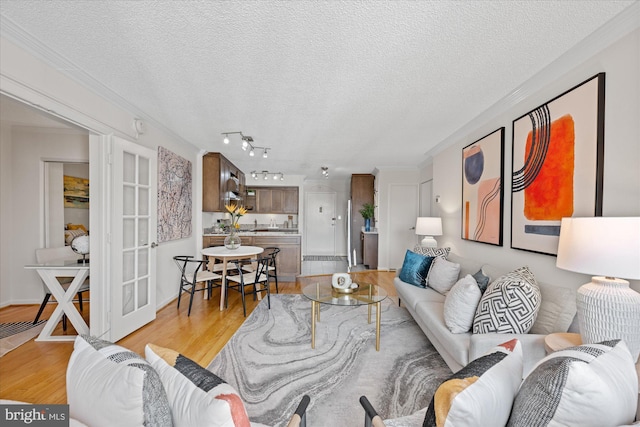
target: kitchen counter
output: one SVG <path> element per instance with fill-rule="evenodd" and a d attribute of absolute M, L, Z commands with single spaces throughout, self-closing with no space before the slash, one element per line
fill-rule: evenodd
<path fill-rule="evenodd" d="M 297 230 L 293 229 L 278 229 L 271 231 L 239 231 L 237 234 L 240 236 L 302 236 Z M 203 234 L 204 237 L 221 236 L 228 236 L 230 233 L 212 233 L 208 234 Z"/>

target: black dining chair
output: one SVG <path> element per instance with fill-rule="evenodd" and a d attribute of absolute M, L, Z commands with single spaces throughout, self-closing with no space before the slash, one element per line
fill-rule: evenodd
<path fill-rule="evenodd" d="M 225 307 L 228 307 L 228 300 L 229 290 L 233 290 L 241 293 L 244 317 L 246 317 L 245 286 L 253 286 L 253 293 L 254 301 L 256 300 L 258 292 L 266 292 L 268 301 L 268 306 L 270 310 L 270 293 L 268 267 L 272 257 L 266 256 L 262 256 L 254 259 L 234 260 L 228 262 L 235 266 L 237 270 L 237 275 L 231 275 L 227 274 L 225 282 Z M 250 271 L 244 268 L 251 265 Z M 258 287 L 261 284 L 265 285 L 259 289 Z"/>
<path fill-rule="evenodd" d="M 193 256 L 173 256 L 174 261 L 180 270 L 181 274 L 177 308 L 179 309 L 182 293 L 187 291 L 190 295 L 188 314 L 189 317 L 192 307 L 194 292 L 207 291 L 210 298 L 214 287 L 221 287 L 223 283 L 214 284 L 215 281 L 223 277 L 216 273 L 206 270 L 207 259 L 194 259 Z"/>

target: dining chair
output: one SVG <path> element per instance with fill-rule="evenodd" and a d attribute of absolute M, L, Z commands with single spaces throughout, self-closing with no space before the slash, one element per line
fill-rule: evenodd
<path fill-rule="evenodd" d="M 276 293 L 279 293 L 278 286 L 277 263 L 276 257 L 280 253 L 281 249 L 276 247 L 265 247 L 262 256 L 271 258 L 268 263 L 267 267 L 267 271 L 269 279 L 274 279 L 275 284 L 276 288 Z M 243 265 L 242 267 L 245 272 L 249 272 L 253 271 L 253 264 Z"/>
<path fill-rule="evenodd" d="M 187 291 L 190 295 L 188 314 L 189 317 L 192 307 L 194 293 L 207 290 L 210 299 L 213 287 L 220 287 L 222 283 L 214 285 L 214 281 L 223 278 L 219 274 L 206 270 L 206 265 L 208 261 L 205 259 L 194 259 L 193 256 L 188 255 L 184 256 L 174 256 L 173 258 L 181 273 L 180 283 L 177 307 L 179 309 L 182 293 Z M 203 287 L 198 287 L 200 283 Z"/>
<path fill-rule="evenodd" d="M 365 412 L 365 416 L 364 427 L 386 427 L 384 422 L 367 398 L 366 396 L 361 396 L 359 400 Z"/>
<path fill-rule="evenodd" d="M 228 307 L 228 300 L 229 290 L 233 290 L 241 293 L 244 317 L 246 313 L 245 286 L 253 286 L 253 291 L 254 301 L 256 300 L 258 292 L 266 292 L 268 301 L 268 307 L 270 310 L 270 293 L 268 267 L 271 257 L 265 256 L 261 256 L 254 259 L 245 259 L 228 261 L 236 267 L 237 271 L 237 275 L 231 275 L 227 274 L 225 282 L 225 307 Z M 249 265 L 253 266 L 250 271 L 243 269 Z M 263 288 L 258 288 L 258 284 L 264 284 Z"/>
<path fill-rule="evenodd" d="M 63 260 L 79 260 L 78 254 L 73 251 L 70 246 L 57 247 L 36 249 L 35 253 L 37 264 L 43 264 L 54 261 Z M 43 287 L 45 295 L 34 321 L 33 324 L 37 323 L 52 295 L 51 292 L 43 281 Z M 83 310 L 83 298 L 82 293 L 90 290 L 90 283 L 88 277 L 78 290 L 77 294 L 80 312 Z M 68 277 L 58 277 L 57 279 L 65 290 L 73 280 L 72 276 Z M 67 325 L 67 318 L 64 314 L 62 320 L 63 326 L 63 330 L 66 331 Z"/>

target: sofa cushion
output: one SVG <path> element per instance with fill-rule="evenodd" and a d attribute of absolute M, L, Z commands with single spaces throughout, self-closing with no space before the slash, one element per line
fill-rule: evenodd
<path fill-rule="evenodd" d="M 74 348 L 68 364 L 66 376 L 67 390 L 67 398 L 71 417 L 85 424 L 93 426 L 172 426 L 170 406 L 159 375 L 147 361 L 137 354 L 113 343 L 89 336 L 79 336 L 75 338 Z"/>
<path fill-rule="evenodd" d="M 444 304 L 444 319 L 446 325 L 453 334 L 469 332 L 472 326 L 477 305 L 481 298 L 482 294 L 475 279 L 471 275 L 468 275 L 456 282 L 447 295 Z"/>
<path fill-rule="evenodd" d="M 635 416 L 638 394 L 638 384 L 633 359 L 626 345 L 620 339 L 594 344 L 589 344 L 570 348 L 553 353 L 541 360 L 530 374 L 525 378 L 515 399 L 512 413 L 508 425 L 515 427 L 532 427 L 552 425 L 615 426 L 632 423 Z"/>
<path fill-rule="evenodd" d="M 489 286 L 479 302 L 474 319 L 473 328 L 473 333 L 527 333 L 532 327 L 541 304 L 541 295 L 534 276 L 527 267 L 522 267 L 495 280 Z"/>
<path fill-rule="evenodd" d="M 464 367 L 468 362 L 469 344 L 471 332 L 456 334 L 452 334 L 444 322 L 444 303 L 422 301 L 417 304 L 415 309 L 416 313 L 421 319 L 423 323 L 429 327 L 429 331 L 435 338 L 438 341 L 444 345 L 445 349 L 438 349 L 439 351 L 446 350 L 454 360 Z"/>
<path fill-rule="evenodd" d="M 576 290 L 553 285 L 538 284 L 541 294 L 541 305 L 530 333 L 541 334 L 548 334 L 556 332 L 567 332 L 576 314 Z"/>
<path fill-rule="evenodd" d="M 450 251 L 450 247 L 436 248 L 426 248 L 419 245 L 415 245 L 413 252 L 426 256 L 435 257 L 439 257 L 447 259 Z"/>
<path fill-rule="evenodd" d="M 429 288 L 422 288 L 411 285 L 401 281 L 399 277 L 394 277 L 394 285 L 399 298 L 407 306 L 409 306 L 413 311 L 418 302 L 423 301 L 433 301 L 443 303 L 445 300 L 445 296 L 440 294 L 434 290 Z"/>
<path fill-rule="evenodd" d="M 428 287 L 430 287 L 435 290 L 444 295 L 448 292 L 458 279 L 460 268 L 460 264 L 452 262 L 440 257 L 434 257 L 431 267 L 428 271 L 426 283 Z"/>
<path fill-rule="evenodd" d="M 434 257 L 426 256 L 407 250 L 405 256 L 402 268 L 399 275 L 399 278 L 406 283 L 425 288 L 427 275 Z"/>
<path fill-rule="evenodd" d="M 423 426 L 474 426 L 502 426 L 506 424 L 510 414 L 513 400 L 521 381 L 522 371 L 522 350 L 518 340 L 514 339 L 495 347 L 492 351 L 470 363 L 441 384 L 436 391 L 427 410 Z"/>
<path fill-rule="evenodd" d="M 160 347 L 149 343 L 145 348 L 145 357 L 158 372 L 167 392 L 173 415 L 173 421 L 176 426 L 203 426 L 248 427 L 250 423 L 243 402 L 235 389 L 217 376 L 186 357 L 173 350 Z"/>

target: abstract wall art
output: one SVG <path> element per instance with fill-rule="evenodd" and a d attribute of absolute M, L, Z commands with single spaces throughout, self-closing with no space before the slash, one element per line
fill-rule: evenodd
<path fill-rule="evenodd" d="M 157 233 L 158 243 L 187 237 L 192 234 L 192 167 L 191 162 L 162 147 L 158 147 L 158 214 Z"/>
<path fill-rule="evenodd" d="M 63 204 L 64 208 L 72 208 L 89 209 L 89 181 L 88 179 L 64 175 L 63 178 L 63 192 L 64 202 Z"/>
<path fill-rule="evenodd" d="M 503 186 L 504 148 L 504 126 L 488 135 L 465 147 L 462 151 L 462 239 L 502 246 L 503 242 Z"/>
<path fill-rule="evenodd" d="M 511 248 L 553 255 L 557 254 L 561 218 L 568 217 L 601 216 L 602 212 L 603 161 L 604 147 L 604 108 L 605 74 L 599 73 L 532 111 L 513 121 Z"/>

